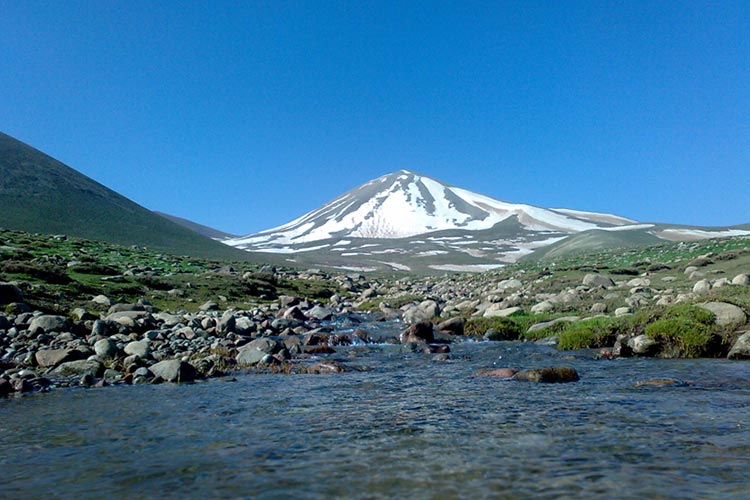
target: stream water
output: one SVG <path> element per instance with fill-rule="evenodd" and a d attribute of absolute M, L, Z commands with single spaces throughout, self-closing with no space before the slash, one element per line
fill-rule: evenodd
<path fill-rule="evenodd" d="M 339 348 L 337 357 L 369 370 L 331 375 L 236 375 L 236 381 L 214 380 L 188 385 L 119 386 L 100 389 L 70 389 L 0 401 L 0 498 L 374 498 L 748 498 L 750 494 L 750 363 L 715 360 L 629 359 L 596 362 L 590 352 L 565 353 L 530 343 L 466 343 L 453 344 L 451 361 L 436 361 L 422 354 L 404 354 L 396 344 Z M 573 365 L 582 377 L 578 383 L 532 384 L 475 375 L 482 368 L 514 366 L 526 368 L 562 365 Z M 636 381 L 668 377 L 684 380 L 685 386 L 635 387 Z"/>

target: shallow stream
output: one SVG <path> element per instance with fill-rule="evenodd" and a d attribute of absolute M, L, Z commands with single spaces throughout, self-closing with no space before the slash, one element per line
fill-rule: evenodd
<path fill-rule="evenodd" d="M 330 375 L 236 375 L 236 381 L 214 380 L 188 385 L 119 386 L 100 389 L 64 389 L 0 402 L 0 498 L 10 498 L 526 498 L 750 498 L 750 363 L 719 360 L 676 360 L 630 359 L 597 362 L 590 352 L 566 353 L 530 343 L 465 342 L 453 345 L 450 361 L 436 361 L 423 354 L 403 354 L 397 344 L 338 348 L 338 358 L 370 370 Z M 526 368 L 573 365 L 581 376 L 580 382 L 564 384 L 532 384 L 475 375 L 479 369 L 506 366 Z M 637 381 L 666 377 L 684 380 L 687 386 L 635 387 Z"/>

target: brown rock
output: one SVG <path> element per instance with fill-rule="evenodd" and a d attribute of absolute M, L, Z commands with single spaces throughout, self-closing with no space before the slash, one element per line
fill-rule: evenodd
<path fill-rule="evenodd" d="M 482 376 L 486 376 L 504 378 L 511 378 L 519 371 L 514 368 L 497 368 L 499 369 L 483 370 L 476 374 Z"/>
<path fill-rule="evenodd" d="M 424 322 L 415 323 L 401 333 L 400 338 L 401 343 L 408 343 L 412 342 L 421 343 L 429 343 L 434 341 L 433 326 L 431 322 L 424 321 Z"/>
<path fill-rule="evenodd" d="M 41 367 L 45 368 L 50 367 L 54 367 L 66 362 L 78 360 L 82 358 L 82 354 L 80 351 L 73 349 L 48 349 L 46 350 L 41 350 L 36 352 L 35 357 L 37 364 Z"/>
<path fill-rule="evenodd" d="M 548 383 L 561 383 L 574 382 L 579 380 L 579 376 L 576 370 L 571 367 L 549 367 L 544 368 L 524 370 L 520 371 L 513 376 L 514 380 L 522 381 Z"/>

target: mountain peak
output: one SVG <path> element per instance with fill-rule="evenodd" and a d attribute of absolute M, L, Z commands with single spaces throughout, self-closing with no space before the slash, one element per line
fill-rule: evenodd
<path fill-rule="evenodd" d="M 634 222 L 612 216 L 604 219 L 598 214 L 549 210 L 522 204 L 511 204 L 449 185 L 427 176 L 403 169 L 370 181 L 348 192 L 325 205 L 287 224 L 252 235 L 228 240 L 227 243 L 242 248 L 263 251 L 294 252 L 294 245 L 337 239 L 352 238 L 387 239 L 412 237 L 437 231 L 456 230 L 477 231 L 490 229 L 502 222 L 515 218 L 524 230 L 554 232 L 566 234 L 591 229 L 626 224 Z"/>

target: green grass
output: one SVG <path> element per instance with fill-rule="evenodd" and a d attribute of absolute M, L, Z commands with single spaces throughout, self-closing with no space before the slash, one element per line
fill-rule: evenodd
<path fill-rule="evenodd" d="M 593 318 L 583 321 L 566 324 L 560 334 L 560 341 L 557 347 L 562 350 L 568 350 L 586 348 L 598 348 L 613 345 L 619 333 L 624 333 L 627 328 L 626 321 L 616 318 L 603 317 L 601 318 Z"/>

